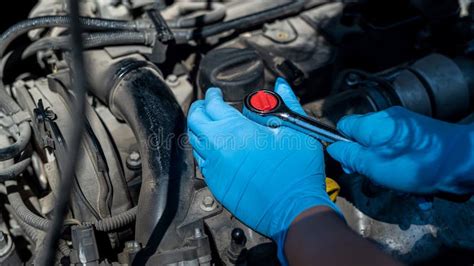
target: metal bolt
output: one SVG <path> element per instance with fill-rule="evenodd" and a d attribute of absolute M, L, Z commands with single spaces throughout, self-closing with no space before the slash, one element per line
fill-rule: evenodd
<path fill-rule="evenodd" d="M 136 151 L 132 151 L 128 156 L 126 162 L 128 168 L 132 170 L 139 170 L 141 167 L 141 158 L 140 154 Z"/>
<path fill-rule="evenodd" d="M 200 228 L 195 228 L 194 231 L 194 237 L 197 238 L 201 238 L 203 236 L 202 231 Z"/>
<path fill-rule="evenodd" d="M 359 83 L 360 81 L 360 76 L 355 73 L 349 73 L 346 78 L 346 80 L 345 80 L 347 85 L 349 86 L 353 86 Z"/>
<path fill-rule="evenodd" d="M 213 198 L 214 197 L 209 196 L 205 196 L 202 201 L 201 204 L 201 209 L 208 212 L 213 210 L 218 206 Z"/>
<path fill-rule="evenodd" d="M 208 196 L 206 196 L 203 201 L 203 205 L 207 207 L 211 207 L 214 203 L 214 199 L 212 197 Z"/>
<path fill-rule="evenodd" d="M 130 249 L 140 249 L 140 245 L 137 241 L 133 240 L 131 241 L 129 241 L 125 242 L 125 248 Z"/>
<path fill-rule="evenodd" d="M 129 156 L 130 159 L 136 161 L 140 159 L 140 154 L 138 152 L 134 151 L 135 152 L 132 152 Z"/>

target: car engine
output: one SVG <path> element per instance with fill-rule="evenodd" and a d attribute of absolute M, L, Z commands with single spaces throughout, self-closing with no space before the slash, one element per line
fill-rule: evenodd
<path fill-rule="evenodd" d="M 289 81 L 308 114 L 333 127 L 342 116 L 378 111 L 398 105 L 424 115 L 455 123 L 471 123 L 474 118 L 474 5 L 469 1 L 437 0 L 296 0 L 254 1 L 222 0 L 217 1 L 173 0 L 79 0 L 78 7 L 79 39 L 75 38 L 72 8 L 67 0 L 11 1 L 12 8 L 3 8 L 3 33 L 0 38 L 0 219 L 0 265 L 41 264 L 52 239 L 56 242 L 52 260 L 54 264 L 75 265 L 278 265 L 275 243 L 241 223 L 215 200 L 195 164 L 186 134 L 186 115 L 191 103 L 201 98 L 209 87 L 221 87 L 226 101 L 240 111 L 245 95 L 260 89 L 272 89 L 276 77 L 283 77 Z M 345 174 L 336 162 L 326 157 L 326 174 L 337 182 L 334 197 L 353 230 L 402 262 L 411 265 L 472 265 L 474 261 L 474 199 L 449 195 L 421 196 L 392 191 L 372 183 L 363 176 Z M 68 198 L 64 219 L 54 219 L 61 197 Z M 83 105 L 75 104 L 81 96 L 77 84 L 82 84 L 87 90 Z M 71 187 L 69 196 L 63 192 L 68 179 Z M 11 10 L 26 17 L 9 17 Z M 57 228 L 57 239 L 48 231 Z"/>

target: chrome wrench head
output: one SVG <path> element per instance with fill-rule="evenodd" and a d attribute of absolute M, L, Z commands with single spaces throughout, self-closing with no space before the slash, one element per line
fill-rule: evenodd
<path fill-rule="evenodd" d="M 341 134 L 334 128 L 323 123 L 313 118 L 295 113 L 287 107 L 281 97 L 275 92 L 267 90 L 260 90 L 248 94 L 244 100 L 243 114 L 248 118 L 262 125 L 274 128 L 281 126 L 286 126 L 311 136 L 321 141 L 328 143 L 332 143 L 338 141 L 351 141 Z"/>

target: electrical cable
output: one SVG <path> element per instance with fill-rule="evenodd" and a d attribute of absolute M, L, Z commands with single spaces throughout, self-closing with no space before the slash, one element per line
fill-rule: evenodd
<path fill-rule="evenodd" d="M 20 194 L 17 190 L 18 189 L 17 182 L 13 180 L 9 181 L 6 181 L 6 185 L 12 190 L 7 195 L 8 200 L 16 217 L 26 224 L 38 230 L 47 231 L 50 227 L 53 221 L 40 216 L 29 209 L 24 202 Z M 89 222 L 84 222 L 81 224 L 94 226 L 97 231 L 106 232 L 114 231 L 131 223 L 136 219 L 137 206 L 126 211 L 111 217 L 107 217 L 97 221 Z M 69 224 L 75 224 L 70 221 Z"/>
<path fill-rule="evenodd" d="M 9 213 L 11 213 L 13 217 L 17 222 L 23 230 L 26 236 L 36 245 L 38 245 L 39 241 L 43 239 L 44 235 L 44 232 L 28 224 L 19 218 L 17 213 L 15 211 L 13 206 L 9 205 L 5 205 L 5 207 Z"/>

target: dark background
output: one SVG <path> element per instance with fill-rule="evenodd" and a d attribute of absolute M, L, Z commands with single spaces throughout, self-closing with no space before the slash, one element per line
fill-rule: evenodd
<path fill-rule="evenodd" d="M 28 18 L 28 15 L 31 10 L 36 4 L 38 0 L 14 0 L 5 2 L 0 9 L 0 32 L 2 33 L 11 26 L 16 23 Z M 30 72 L 31 67 L 35 68 L 36 64 L 34 55 L 27 60 L 21 61 L 13 60 L 9 60 L 6 66 L 4 75 L 4 81 L 7 83 L 11 82 L 18 75 L 24 72 Z M 20 49 L 26 46 L 30 42 L 25 33 L 24 35 L 17 39 L 9 46 L 8 50 L 15 49 Z"/>
<path fill-rule="evenodd" d="M 0 30 L 2 33 L 10 26 L 16 22 L 27 18 L 28 14 L 34 5 L 36 4 L 37 0 L 14 0 L 12 1 L 7 1 L 7 3 L 2 3 L 2 8 L 0 8 Z"/>

